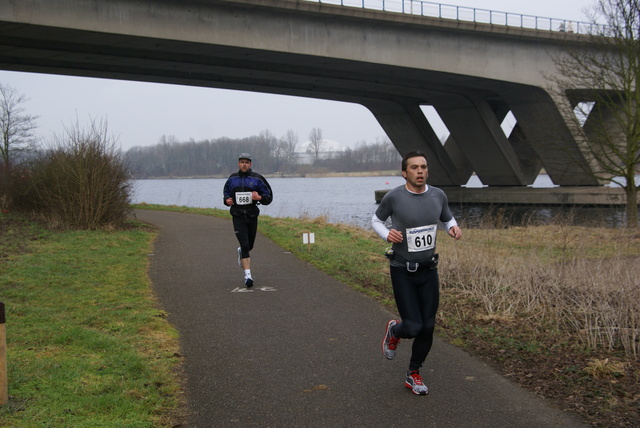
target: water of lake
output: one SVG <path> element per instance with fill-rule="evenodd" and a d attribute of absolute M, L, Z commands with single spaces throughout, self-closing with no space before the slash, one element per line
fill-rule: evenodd
<path fill-rule="evenodd" d="M 260 206 L 262 214 L 274 217 L 313 218 L 322 216 L 332 223 L 343 223 L 369 228 L 370 220 L 378 205 L 375 202 L 375 191 L 394 188 L 405 183 L 401 176 L 381 176 L 377 177 L 280 178 L 268 178 L 274 192 L 274 200 L 269 206 Z M 226 179 L 159 179 L 155 180 L 135 180 L 132 203 L 142 203 L 185 206 L 192 207 L 229 209 L 223 203 L 222 192 Z M 618 227 L 624 224 L 624 210 L 620 208 L 586 208 L 572 209 L 553 207 L 501 207 L 500 215 L 507 224 L 517 224 L 523 221 L 540 223 L 544 223 L 561 213 L 570 214 L 576 224 L 592 224 L 596 221 L 611 226 Z M 495 211 L 497 207 L 477 206 L 451 206 L 454 215 L 461 224 L 470 227 L 478 225 L 486 211 Z M 552 183 L 547 177 L 539 176 L 533 187 L 551 187 Z M 468 183 L 468 187 L 476 187 L 482 184 L 472 180 Z"/>
<path fill-rule="evenodd" d="M 375 190 L 388 189 L 404 184 L 404 178 L 397 176 L 382 176 L 380 177 L 352 177 L 306 178 L 267 178 L 274 192 L 274 200 L 269 206 L 260 206 L 261 214 L 277 217 L 292 217 L 296 218 L 325 216 L 330 222 L 369 226 L 371 218 L 377 207 L 375 200 Z M 223 203 L 223 189 L 226 179 L 164 179 L 160 180 L 135 180 L 133 203 L 145 202 L 155 204 L 228 209 Z"/>

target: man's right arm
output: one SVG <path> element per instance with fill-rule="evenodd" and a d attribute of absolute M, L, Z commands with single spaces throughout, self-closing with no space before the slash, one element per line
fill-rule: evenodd
<path fill-rule="evenodd" d="M 388 242 L 387 237 L 388 239 L 389 231 L 384 222 L 378 218 L 376 214 L 374 214 L 372 218 L 371 223 L 373 229 L 381 238 L 387 242 Z"/>
<path fill-rule="evenodd" d="M 231 190 L 230 185 L 229 179 L 228 179 L 225 184 L 223 188 L 223 202 L 225 206 L 231 206 L 233 203 L 233 194 Z"/>

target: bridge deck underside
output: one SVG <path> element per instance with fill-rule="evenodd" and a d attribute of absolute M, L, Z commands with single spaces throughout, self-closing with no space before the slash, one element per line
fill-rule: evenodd
<path fill-rule="evenodd" d="M 588 167 L 563 118 L 549 95 L 540 88 L 467 75 L 324 56 L 157 37 L 147 37 L 17 22 L 3 19 L 0 14 L 0 69 L 199 86 L 290 95 L 358 103 L 368 108 L 375 116 L 400 153 L 412 150 L 423 150 L 428 156 L 431 183 L 435 185 L 464 185 L 475 172 L 484 184 L 492 186 L 522 186 L 531 184 L 543 168 L 556 184 L 578 186 L 598 184 L 591 175 L 584 172 Z M 442 143 L 422 111 L 422 105 L 433 105 L 451 134 L 446 142 Z M 516 131 L 507 137 L 501 128 L 501 122 L 510 110 L 517 119 Z"/>

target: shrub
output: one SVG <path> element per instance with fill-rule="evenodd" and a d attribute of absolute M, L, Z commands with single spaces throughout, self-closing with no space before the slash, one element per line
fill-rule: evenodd
<path fill-rule="evenodd" d="M 30 178 L 31 172 L 26 162 L 18 165 L 0 165 L 0 209 L 2 213 L 7 213 L 11 211 L 24 211 L 29 209 L 33 205 L 23 197 L 27 193 L 30 186 Z"/>
<path fill-rule="evenodd" d="M 129 171 L 113 139 L 108 137 L 106 123 L 92 121 L 89 130 L 83 130 L 77 124 L 73 129 L 65 128 L 65 139 L 54 136 L 53 147 L 45 151 L 34 164 L 31 179 L 32 184 L 27 197 L 36 213 L 52 227 L 94 229 L 108 225 L 121 226 L 128 218 L 131 210 L 130 203 L 131 184 Z"/>

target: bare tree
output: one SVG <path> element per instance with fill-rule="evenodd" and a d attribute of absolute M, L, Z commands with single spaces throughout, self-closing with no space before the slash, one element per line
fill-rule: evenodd
<path fill-rule="evenodd" d="M 322 148 L 323 142 L 323 134 L 321 129 L 314 127 L 311 131 L 309 135 L 310 145 L 307 152 L 312 152 L 314 155 L 314 162 L 318 161 L 320 152 Z"/>
<path fill-rule="evenodd" d="M 25 114 L 22 105 L 27 101 L 26 97 L 10 86 L 0 84 L 0 131 L 2 135 L 2 139 L 0 143 L 0 153 L 5 171 L 8 171 L 11 165 L 13 155 L 28 148 L 33 144 L 34 138 L 34 131 L 37 127 L 36 122 L 37 116 Z"/>
<path fill-rule="evenodd" d="M 0 131 L 1 135 L 0 148 L 0 209 L 5 210 L 13 206 L 15 198 L 19 192 L 16 181 L 17 175 L 12 170 L 19 161 L 15 161 L 22 152 L 27 150 L 34 142 L 33 134 L 36 127 L 36 121 L 37 117 L 25 114 L 22 105 L 28 100 L 12 87 L 0 84 Z"/>
<path fill-rule="evenodd" d="M 299 142 L 299 138 L 297 133 L 290 129 L 286 133 L 280 140 L 280 144 L 287 169 L 290 171 L 296 162 L 295 158 L 295 154 L 296 148 Z"/>
<path fill-rule="evenodd" d="M 565 55 L 554 58 L 560 77 L 553 79 L 571 102 L 581 120 L 577 121 L 587 141 L 586 150 L 591 164 L 595 169 L 589 172 L 602 181 L 611 180 L 625 189 L 627 218 L 629 227 L 638 227 L 638 190 L 640 186 L 635 177 L 640 170 L 640 0 L 598 0 L 591 13 L 590 19 L 598 30 L 591 36 L 587 47 L 567 48 Z"/>

